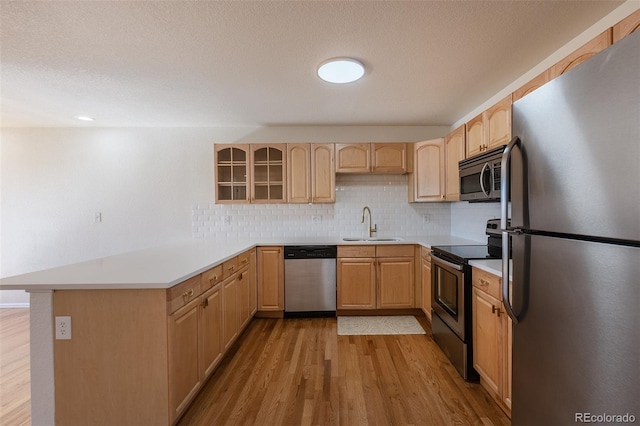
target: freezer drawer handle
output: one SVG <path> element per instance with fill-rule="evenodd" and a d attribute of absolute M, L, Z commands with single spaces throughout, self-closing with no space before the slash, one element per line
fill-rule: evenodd
<path fill-rule="evenodd" d="M 502 290 L 503 304 L 507 313 L 512 320 L 514 324 L 518 324 L 519 320 L 512 307 L 510 301 L 509 276 L 510 276 L 509 265 L 509 235 L 511 231 L 508 228 L 508 207 L 510 182 L 511 178 L 510 173 L 510 163 L 512 151 L 517 145 L 519 150 L 521 147 L 521 142 L 518 136 L 514 136 L 505 149 L 503 155 L 501 165 L 501 211 L 502 257 Z"/>

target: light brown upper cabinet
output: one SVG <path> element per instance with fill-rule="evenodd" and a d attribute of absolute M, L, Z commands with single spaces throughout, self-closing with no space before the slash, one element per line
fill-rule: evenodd
<path fill-rule="evenodd" d="M 458 201 L 460 197 L 459 182 L 459 170 L 458 162 L 466 158 L 465 155 L 465 125 L 463 124 L 448 135 L 444 139 L 445 169 L 445 201 Z"/>
<path fill-rule="evenodd" d="M 512 93 L 512 101 L 514 102 L 534 91 L 545 84 L 550 81 L 550 70 L 546 70 L 540 74 L 518 89 Z"/>
<path fill-rule="evenodd" d="M 288 193 L 287 202 L 292 203 L 335 203 L 335 169 L 334 144 L 287 144 L 287 183 Z"/>
<path fill-rule="evenodd" d="M 466 157 L 469 158 L 478 154 L 485 149 L 485 142 L 484 140 L 485 136 L 483 114 L 481 113 L 466 123 Z"/>
<path fill-rule="evenodd" d="M 563 74 L 611 45 L 612 41 L 612 29 L 610 28 L 605 31 L 584 45 L 573 52 L 565 58 L 550 68 L 550 79 L 553 79 Z"/>
<path fill-rule="evenodd" d="M 408 198 L 409 202 L 426 202 L 443 201 L 445 197 L 445 171 L 444 138 L 437 139 L 415 143 L 410 151 L 408 156 L 412 171 L 408 178 Z"/>
<path fill-rule="evenodd" d="M 369 173 L 392 174 L 402 174 L 407 172 L 407 164 L 406 143 L 366 143 L 364 144 L 336 144 L 336 162 L 337 160 L 336 172 L 341 173 Z"/>
<path fill-rule="evenodd" d="M 613 27 L 613 43 L 617 42 L 626 36 L 634 32 L 640 28 L 640 8 L 633 13 L 618 23 Z"/>
<path fill-rule="evenodd" d="M 509 142 L 511 135 L 511 94 L 506 97 L 468 122 L 467 121 L 466 144 L 466 158 L 472 157 L 478 154 Z"/>
<path fill-rule="evenodd" d="M 217 203 L 249 203 L 249 189 L 248 189 L 250 178 L 249 145 L 232 145 L 216 144 L 214 147 L 215 186 L 216 190 L 215 198 Z"/>
<path fill-rule="evenodd" d="M 369 173 L 371 168 L 370 163 L 370 144 L 366 143 L 367 144 L 335 144 L 337 164 L 336 172 L 341 173 Z"/>
<path fill-rule="evenodd" d="M 402 174 L 407 172 L 407 161 L 406 144 L 402 143 L 376 143 L 371 144 L 372 168 L 372 173 L 389 173 Z"/>
<path fill-rule="evenodd" d="M 267 203 L 281 203 L 286 201 L 286 144 L 250 144 L 252 172 L 250 202 Z"/>
<path fill-rule="evenodd" d="M 511 109 L 512 101 L 511 95 L 509 95 L 483 113 L 484 117 L 485 142 L 488 149 L 508 144 L 511 138 Z"/>

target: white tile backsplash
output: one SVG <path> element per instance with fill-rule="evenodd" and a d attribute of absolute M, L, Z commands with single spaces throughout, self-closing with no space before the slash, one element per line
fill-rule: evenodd
<path fill-rule="evenodd" d="M 479 203 L 457 202 L 450 205 L 451 219 L 451 235 L 481 242 L 486 242 L 487 238 L 485 232 L 487 219 L 500 218 L 500 203 L 490 202 L 492 203 Z"/>
<path fill-rule="evenodd" d="M 407 175 L 344 175 L 338 174 L 336 180 L 336 204 L 234 204 L 197 203 L 192 208 L 192 233 L 194 238 L 241 238 L 256 239 L 276 237 L 325 237 L 365 236 L 367 231 L 368 217 L 361 224 L 362 210 L 365 205 L 370 207 L 373 217 L 373 223 L 377 224 L 379 236 L 449 235 L 451 231 L 451 212 L 449 203 L 407 203 Z M 229 218 L 226 224 L 225 217 Z"/>

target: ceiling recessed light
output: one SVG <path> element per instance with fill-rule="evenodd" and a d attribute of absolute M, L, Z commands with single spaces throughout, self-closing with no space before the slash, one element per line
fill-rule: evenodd
<path fill-rule="evenodd" d="M 86 116 L 77 116 L 76 119 L 83 121 L 95 121 L 95 118 L 90 117 Z"/>
<path fill-rule="evenodd" d="M 364 65 L 361 62 L 351 58 L 334 58 L 324 62 L 318 67 L 317 74 L 323 80 L 332 83 L 337 83 L 341 84 L 353 82 L 359 79 L 364 75 L 365 71 Z"/>

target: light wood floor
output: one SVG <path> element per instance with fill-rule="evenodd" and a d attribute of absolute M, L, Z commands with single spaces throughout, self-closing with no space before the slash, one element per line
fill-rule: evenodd
<path fill-rule="evenodd" d="M 29 309 L 0 309 L 0 425 L 7 425 L 18 426 L 31 424 L 30 407 L 30 377 L 29 334 Z"/>
<path fill-rule="evenodd" d="M 429 336 L 429 326 L 424 318 L 419 318 L 428 335 L 368 336 L 337 336 L 335 318 L 292 320 L 254 319 L 180 421 L 179 425 L 225 425 L 229 424 L 286 425 L 441 425 L 460 424 L 509 425 L 509 420 L 479 385 L 464 382 Z M 0 309 L 0 425 L 30 425 L 29 309 Z"/>
<path fill-rule="evenodd" d="M 336 336 L 336 318 L 291 320 L 255 319 L 211 378 L 181 420 L 179 425 L 218 425 L 237 424 L 252 425 L 395 425 L 510 424 L 509 420 L 479 385 L 464 382 L 430 337 L 422 335 L 372 336 Z M 424 318 L 419 318 L 424 328 L 430 330 Z"/>

